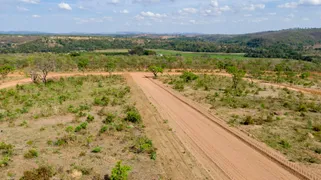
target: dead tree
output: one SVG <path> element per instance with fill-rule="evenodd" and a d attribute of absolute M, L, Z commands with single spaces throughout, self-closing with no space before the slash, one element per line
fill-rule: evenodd
<path fill-rule="evenodd" d="M 50 56 L 47 58 L 42 58 L 35 60 L 35 68 L 39 71 L 41 72 L 41 79 L 43 83 L 47 83 L 47 77 L 50 71 L 54 71 L 56 66 L 56 63 L 54 59 Z"/>

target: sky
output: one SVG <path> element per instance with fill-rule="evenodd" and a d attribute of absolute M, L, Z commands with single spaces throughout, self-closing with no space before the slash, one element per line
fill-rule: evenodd
<path fill-rule="evenodd" d="M 221 0 L 67 0 L 63 1 L 59 0 L 0 0 L 0 31 L 33 31 L 57 33 L 84 32 L 82 33 L 107 33 L 130 32 L 167 33 L 195 33 L 218 34 L 238 34 L 272 30 L 276 30 L 292 28 L 321 27 L 321 0 Z"/>

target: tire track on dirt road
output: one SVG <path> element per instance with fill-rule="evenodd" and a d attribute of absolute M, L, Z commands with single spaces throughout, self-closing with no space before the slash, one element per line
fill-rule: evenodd
<path fill-rule="evenodd" d="M 163 118 L 168 119 L 170 125 L 186 147 L 199 161 L 209 172 L 213 177 L 217 177 L 218 167 L 231 179 L 264 179 L 268 180 L 275 179 L 310 179 L 303 176 L 295 175 L 282 167 L 261 153 L 238 138 L 230 132 L 209 120 L 209 119 L 199 112 L 186 104 L 182 102 L 164 89 L 161 88 L 143 75 L 144 74 L 132 73 L 132 76 L 134 80 L 141 88 L 147 96 L 160 112 Z"/>

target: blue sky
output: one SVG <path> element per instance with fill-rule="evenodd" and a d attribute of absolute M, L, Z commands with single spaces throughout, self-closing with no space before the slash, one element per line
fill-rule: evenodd
<path fill-rule="evenodd" d="M 133 31 L 159 33 L 188 32 L 195 32 L 213 34 L 234 34 L 299 27 L 321 27 L 321 0 L 292 0 L 288 1 L 280 0 L 173 0 L 67 0 L 63 1 L 59 0 L 0 0 L 0 31 L 36 31 L 60 33 L 73 32 L 104 33 L 111 33 L 127 31 Z"/>

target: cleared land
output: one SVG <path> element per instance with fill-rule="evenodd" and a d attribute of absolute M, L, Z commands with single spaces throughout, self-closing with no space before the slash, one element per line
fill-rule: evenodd
<path fill-rule="evenodd" d="M 47 177 L 62 179 L 101 179 L 110 174 L 117 161 L 122 160 L 122 163 L 131 167 L 130 179 L 158 179 L 166 176 L 160 163 L 156 160 L 157 156 L 156 150 L 151 140 L 146 137 L 141 117 L 135 106 L 125 79 L 116 75 L 111 77 L 101 76 L 89 76 L 60 78 L 49 82 L 45 85 L 39 84 L 18 85 L 14 88 L 0 89 L 0 122 L 1 136 L 0 149 L 1 153 L 0 158 L 0 179 L 18 179 L 22 177 L 26 179 L 37 179 Z"/>

